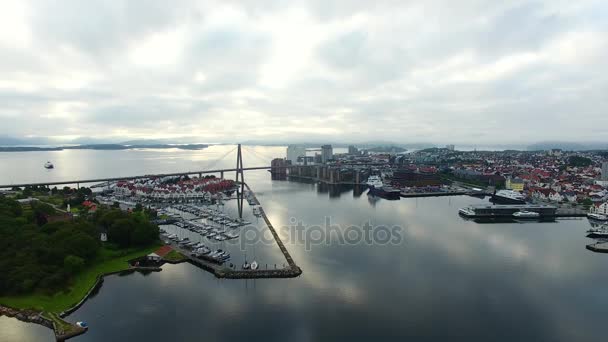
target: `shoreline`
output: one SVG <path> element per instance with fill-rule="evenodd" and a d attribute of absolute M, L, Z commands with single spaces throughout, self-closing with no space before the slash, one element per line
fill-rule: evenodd
<path fill-rule="evenodd" d="M 100 288 L 106 276 L 118 274 L 131 273 L 138 271 L 161 271 L 160 267 L 131 267 L 130 261 L 135 260 L 143 256 L 147 255 L 152 248 L 156 249 L 160 246 L 148 247 L 126 255 L 129 259 L 125 260 L 126 268 L 97 274 L 95 278 L 95 282 L 91 285 L 83 296 L 75 303 L 64 309 L 60 312 L 55 312 L 58 310 L 45 310 L 43 306 L 38 308 L 24 307 L 19 308 L 14 305 L 9 305 L 0 298 L 0 316 L 5 316 L 12 317 L 24 322 L 38 324 L 53 330 L 57 341 L 64 341 L 68 339 L 85 333 L 87 329 L 65 320 L 64 318 L 78 309 L 90 298 L 93 293 Z M 108 265 L 120 258 L 120 257 L 114 259 L 106 260 Z M 5 297 L 3 299 L 20 297 Z M 29 296 L 23 296 L 21 299 L 27 298 Z"/>

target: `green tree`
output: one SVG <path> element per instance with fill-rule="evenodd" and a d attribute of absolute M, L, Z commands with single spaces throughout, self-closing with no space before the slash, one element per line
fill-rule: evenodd
<path fill-rule="evenodd" d="M 84 267 L 85 264 L 84 259 L 77 256 L 71 255 L 67 255 L 64 260 L 64 269 L 70 274 L 76 274 L 81 271 Z"/>

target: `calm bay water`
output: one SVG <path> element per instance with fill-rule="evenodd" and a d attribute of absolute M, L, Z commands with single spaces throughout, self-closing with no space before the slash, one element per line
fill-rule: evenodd
<path fill-rule="evenodd" d="M 342 229 L 369 221 L 373 225 L 400 226 L 402 239 L 398 244 L 315 245 L 308 250 L 296 241 L 285 242 L 287 247 L 304 273 L 297 279 L 259 280 L 218 280 L 212 275 L 188 264 L 163 266 L 163 272 L 107 277 L 99 292 L 67 319 L 71 321 L 85 320 L 91 325 L 90 331 L 73 341 L 147 341 L 254 340 L 301 341 L 347 339 L 352 340 L 391 340 L 409 338 L 414 340 L 591 341 L 603 340 L 601 328 L 607 312 L 608 295 L 604 288 L 608 280 L 606 272 L 608 256 L 587 251 L 584 246 L 592 241 L 584 236 L 590 224 L 585 220 L 565 220 L 552 223 L 531 223 L 479 224 L 459 218 L 457 208 L 483 200 L 467 197 L 435 198 L 370 201 L 366 194 L 348 187 L 338 188 L 283 181 L 271 181 L 267 171 L 254 171 L 245 175 L 277 229 L 285 234 L 296 219 L 306 225 L 322 225 L 327 217 Z M 234 146 L 218 146 L 202 151 L 66 151 L 60 152 L 0 153 L 0 183 L 22 182 L 181 171 L 235 165 L 234 155 L 213 165 L 213 159 L 231 150 Z M 52 341 L 50 330 L 0 317 L 0 341 Z M 275 247 L 255 245 L 232 254 L 238 264 L 246 256 L 256 255 L 261 264 L 281 262 Z M 284 155 L 284 148 L 255 147 L 255 154 L 245 150 L 245 166 L 262 165 L 265 157 Z M 48 160 L 54 161 L 56 169 L 48 172 L 41 166 Z M 224 210 L 232 212 L 235 206 L 229 202 Z"/>

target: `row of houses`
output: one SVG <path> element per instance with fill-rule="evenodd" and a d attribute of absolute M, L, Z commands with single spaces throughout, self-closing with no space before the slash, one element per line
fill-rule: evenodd
<path fill-rule="evenodd" d="M 147 180 L 143 182 L 138 182 L 122 181 L 117 183 L 114 188 L 115 194 L 123 196 L 132 196 L 163 200 L 182 199 L 201 199 L 210 200 L 218 197 L 221 192 L 233 189 L 235 185 L 235 181 L 215 178 L 193 178 L 185 180 L 180 180 L 176 182 L 167 183 L 159 180 Z"/>

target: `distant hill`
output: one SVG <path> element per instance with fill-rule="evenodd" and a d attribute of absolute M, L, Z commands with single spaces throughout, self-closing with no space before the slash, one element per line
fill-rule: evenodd
<path fill-rule="evenodd" d="M 107 144 L 90 144 L 88 145 L 67 146 L 51 147 L 19 146 L 8 146 L 0 147 L 0 152 L 19 152 L 42 151 L 80 150 L 117 150 L 140 149 L 167 149 L 174 148 L 186 150 L 199 150 L 209 147 L 205 144 L 196 144 L 174 145 L 160 144 L 138 145 Z"/>
<path fill-rule="evenodd" d="M 49 139 L 43 138 L 18 138 L 6 136 L 0 136 L 0 146 L 16 146 L 49 145 L 50 143 Z"/>
<path fill-rule="evenodd" d="M 368 152 L 381 153 L 398 153 L 405 152 L 408 150 L 406 149 L 401 147 L 395 146 L 377 146 L 379 147 L 375 147 L 366 149 Z"/>
<path fill-rule="evenodd" d="M 527 149 L 533 151 L 545 150 L 556 149 L 561 149 L 565 151 L 574 151 L 597 150 L 601 150 L 608 149 L 608 143 L 584 143 L 570 142 L 550 141 L 545 142 L 541 142 L 530 145 Z"/>

